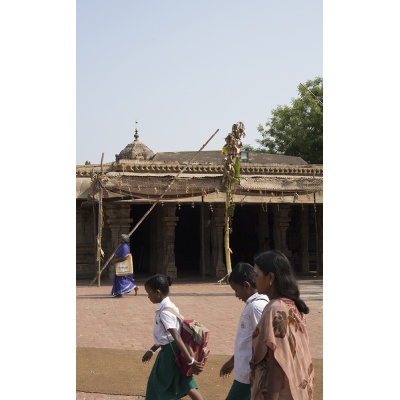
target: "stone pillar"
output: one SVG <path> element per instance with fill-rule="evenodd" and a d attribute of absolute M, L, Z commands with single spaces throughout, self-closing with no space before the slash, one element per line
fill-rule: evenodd
<path fill-rule="evenodd" d="M 89 209 L 77 208 L 76 211 L 76 242 L 80 244 L 81 244 L 85 243 L 86 233 L 86 226 L 85 222 L 87 219 L 89 215 L 90 210 Z M 92 228 L 92 235 L 95 231 L 94 228 L 93 230 Z"/>
<path fill-rule="evenodd" d="M 215 275 L 217 278 L 221 278 L 225 276 L 227 272 L 226 266 L 223 261 L 224 243 L 223 239 L 224 237 L 225 219 L 224 221 L 225 213 L 225 205 L 218 205 L 213 206 L 212 221 L 213 221 L 214 233 L 212 239 L 212 246 L 214 266 Z"/>
<path fill-rule="evenodd" d="M 96 244 L 95 237 L 97 228 L 93 219 L 93 213 L 92 209 L 77 207 L 76 212 L 76 276 L 80 278 L 92 278 L 95 276 L 97 264 L 96 261 Z"/>
<path fill-rule="evenodd" d="M 133 220 L 130 216 L 130 203 L 121 203 L 117 204 L 113 203 L 104 204 L 105 219 L 108 224 L 111 231 L 111 239 L 113 252 L 117 249 L 120 243 L 120 238 L 121 234 L 129 234 Z M 115 265 L 110 265 L 107 267 L 108 271 L 108 276 L 110 279 L 114 279 L 115 271 Z M 105 259 L 108 260 L 112 253 L 105 256 Z"/>
<path fill-rule="evenodd" d="M 280 251 L 286 255 L 290 259 L 289 251 L 287 245 L 286 236 L 286 232 L 289 226 L 290 220 L 289 214 L 290 208 L 289 204 L 275 204 L 274 207 L 274 231 L 275 249 Z"/>
<path fill-rule="evenodd" d="M 305 204 L 301 211 L 301 273 L 307 273 L 310 271 L 309 264 L 309 252 L 308 248 L 309 244 L 309 223 L 308 219 L 309 211 L 309 205 Z"/>
<path fill-rule="evenodd" d="M 175 229 L 177 222 L 179 218 L 175 216 L 176 210 L 176 204 L 164 204 L 164 215 L 163 219 L 164 225 L 164 257 L 163 257 L 165 261 L 164 266 L 165 274 L 175 278 L 177 277 L 177 269 L 175 263 L 175 251 L 174 247 L 175 241 Z"/>

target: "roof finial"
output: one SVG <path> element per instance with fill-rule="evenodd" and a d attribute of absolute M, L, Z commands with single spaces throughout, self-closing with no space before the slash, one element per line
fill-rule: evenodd
<path fill-rule="evenodd" d="M 135 119 L 135 133 L 134 138 L 135 136 L 135 141 L 138 141 L 138 137 L 139 138 L 137 126 L 138 123 Z"/>

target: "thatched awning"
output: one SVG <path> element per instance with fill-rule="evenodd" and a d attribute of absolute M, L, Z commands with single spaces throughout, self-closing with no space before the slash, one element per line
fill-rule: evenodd
<path fill-rule="evenodd" d="M 164 201 L 198 202 L 204 197 L 214 202 L 225 202 L 225 188 L 222 182 L 222 174 L 183 174 L 177 177 L 173 174 L 117 172 L 109 172 L 101 177 L 103 199 L 114 199 L 151 202 L 157 201 L 162 196 Z M 317 193 L 318 202 L 322 202 L 322 196 L 323 182 L 321 177 L 316 178 L 297 176 L 252 176 L 246 175 L 240 177 L 239 181 L 234 187 L 233 193 L 235 200 L 254 203 L 277 202 L 293 202 L 298 200 L 304 202 L 310 202 L 310 194 Z M 98 196 L 98 186 L 97 179 L 83 178 L 77 178 L 77 198 L 81 199 L 96 200 Z"/>

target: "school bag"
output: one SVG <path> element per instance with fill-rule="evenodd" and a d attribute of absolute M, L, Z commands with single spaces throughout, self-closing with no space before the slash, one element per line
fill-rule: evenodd
<path fill-rule="evenodd" d="M 208 343 L 210 331 L 198 321 L 194 319 L 186 319 L 181 315 L 179 315 L 173 308 L 167 307 L 162 310 L 165 311 L 169 311 L 177 317 L 182 322 L 181 337 L 189 353 L 196 361 L 201 362 L 205 365 L 210 351 L 208 348 Z M 187 364 L 187 360 L 182 355 L 180 350 L 178 349 L 176 353 L 173 350 L 175 357 L 175 362 L 179 367 L 184 375 L 189 376 L 194 374 L 192 366 Z M 172 348 L 171 341 L 170 343 Z"/>

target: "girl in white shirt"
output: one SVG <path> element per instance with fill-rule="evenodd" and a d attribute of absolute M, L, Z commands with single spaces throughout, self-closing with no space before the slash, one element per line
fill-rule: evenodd
<path fill-rule="evenodd" d="M 179 310 L 168 296 L 169 292 L 169 287 L 172 283 L 172 277 L 158 274 L 148 279 L 144 285 L 146 291 L 151 302 L 158 305 L 156 310 L 154 330 L 153 333 L 154 343 L 146 352 L 142 358 L 142 362 L 146 363 L 150 360 L 157 349 L 161 347 L 154 364 L 148 380 L 146 392 L 146 400 L 178 400 L 187 395 L 194 400 L 204 400 L 198 389 L 198 387 L 193 375 L 188 377 L 183 374 L 180 369 L 175 363 L 175 355 L 179 349 L 189 365 L 193 365 L 194 373 L 199 374 L 204 368 L 203 364 L 196 361 L 190 356 L 184 344 L 180 335 L 181 329 L 181 322 L 174 314 L 167 310 L 163 310 L 167 307 L 174 309 L 179 316 Z"/>

